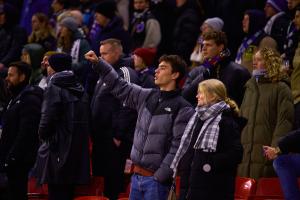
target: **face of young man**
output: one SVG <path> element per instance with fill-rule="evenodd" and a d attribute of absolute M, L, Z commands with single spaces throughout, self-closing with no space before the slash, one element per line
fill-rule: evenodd
<path fill-rule="evenodd" d="M 250 20 L 249 15 L 245 14 L 247 15 L 244 15 L 242 23 L 242 28 L 244 33 L 248 33 L 249 31 L 249 26 Z"/>
<path fill-rule="evenodd" d="M 259 50 L 254 56 L 253 59 L 253 69 L 262 70 L 260 69 L 265 69 L 265 62 Z"/>
<path fill-rule="evenodd" d="M 170 64 L 170 63 L 163 61 L 159 64 L 158 68 L 155 71 L 155 78 L 154 76 L 155 83 L 161 90 L 166 91 L 170 91 L 176 89 L 176 79 L 178 78 L 179 74 L 178 72 L 172 72 L 172 68 Z"/>
<path fill-rule="evenodd" d="M 205 60 L 208 59 L 209 59 L 213 58 L 218 55 L 223 51 L 224 47 L 224 45 L 217 45 L 214 40 L 204 40 L 203 43 L 202 53 Z"/>
<path fill-rule="evenodd" d="M 148 9 L 149 5 L 148 0 L 134 0 L 134 9 L 137 11 L 144 11 L 147 7 Z"/>
<path fill-rule="evenodd" d="M 6 78 L 7 84 L 9 89 L 13 88 L 17 86 L 22 82 L 25 80 L 25 75 L 19 73 L 17 68 L 13 66 L 10 66 L 8 70 L 8 74 Z"/>
<path fill-rule="evenodd" d="M 293 20 L 293 22 L 297 30 L 300 30 L 300 11 L 297 10 L 295 14 L 295 16 Z"/>

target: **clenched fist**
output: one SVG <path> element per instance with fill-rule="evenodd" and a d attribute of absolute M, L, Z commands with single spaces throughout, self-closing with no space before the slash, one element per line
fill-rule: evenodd
<path fill-rule="evenodd" d="M 98 63 L 99 59 L 95 53 L 95 52 L 91 50 L 92 51 L 87 52 L 85 55 L 85 59 L 86 59 L 91 62 L 91 63 L 96 64 Z"/>

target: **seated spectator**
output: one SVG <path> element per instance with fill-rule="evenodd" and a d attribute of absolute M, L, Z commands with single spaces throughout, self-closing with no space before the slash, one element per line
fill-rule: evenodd
<path fill-rule="evenodd" d="M 72 57 L 72 68 L 74 72 L 79 78 L 82 84 L 85 84 L 89 66 L 88 62 L 84 59 L 84 54 L 88 52 L 90 49 L 90 45 L 88 42 L 80 32 L 78 29 L 78 25 L 76 21 L 73 17 L 66 17 L 61 20 L 60 25 L 61 27 L 60 32 L 57 43 L 57 51 L 62 52 L 64 52 L 71 55 Z"/>
<path fill-rule="evenodd" d="M 139 73 L 138 74 L 140 81 L 140 86 L 142 86 L 144 88 L 154 88 L 156 87 L 154 83 L 154 76 L 155 70 L 153 66 L 152 67 L 154 56 L 155 58 L 156 50 L 157 49 L 151 48 L 138 48 L 133 52 L 134 66 L 135 70 Z"/>
<path fill-rule="evenodd" d="M 272 37 L 277 43 L 278 51 L 281 53 L 283 53 L 284 46 L 284 42 L 286 38 L 288 26 L 290 21 L 287 14 L 285 13 L 287 10 L 287 0 L 267 0 L 264 8 L 266 17 L 267 17 L 268 21 L 265 27 L 264 28 L 265 33 Z"/>
<path fill-rule="evenodd" d="M 23 45 L 26 43 L 27 39 L 26 31 L 24 29 L 17 25 L 18 22 L 16 20 L 17 10 L 11 5 L 7 3 L 0 5 L 0 59 L 0 73 L 4 73 L 2 71 L 7 71 L 7 65 L 11 62 L 19 60 L 21 53 Z"/>
<path fill-rule="evenodd" d="M 161 38 L 161 34 L 160 25 L 158 21 L 152 13 L 149 8 L 150 8 L 150 0 L 133 0 L 133 4 L 134 10 L 133 16 L 131 20 L 130 19 L 131 23 L 129 27 L 129 32 L 130 32 L 133 43 L 133 49 L 140 48 L 140 47 L 147 48 L 157 48 L 160 42 Z"/>
<path fill-rule="evenodd" d="M 241 140 L 244 150 L 243 160 L 239 166 L 238 172 L 238 176 L 247 177 L 258 179 L 261 177 L 271 177 L 276 175 L 272 166 L 272 162 L 267 162 L 262 153 L 262 146 L 264 145 L 271 146 L 269 145 L 275 146 L 280 138 L 286 135 L 288 131 L 292 130 L 294 117 L 294 110 L 291 91 L 286 81 L 286 74 L 281 69 L 282 60 L 279 54 L 270 48 L 261 48 L 255 55 L 253 59 L 253 69 L 252 77 L 246 84 L 246 89 L 242 105 L 241 106 L 241 116 L 249 120 L 242 132 Z"/>
<path fill-rule="evenodd" d="M 187 199 L 192 200 L 207 199 L 222 200 L 234 199 L 234 193 L 236 172 L 238 165 L 242 158 L 243 149 L 240 140 L 240 134 L 242 127 L 236 121 L 243 122 L 238 117 L 238 107 L 235 102 L 228 98 L 225 86 L 222 82 L 216 79 L 210 79 L 200 82 L 198 92 L 196 97 L 198 101 L 195 114 L 191 117 L 184 131 L 179 148 L 170 167 L 174 169 L 176 175 L 178 163 L 179 165 L 179 173 L 181 178 L 180 199 L 182 200 Z"/>
<path fill-rule="evenodd" d="M 298 184 L 298 177 L 300 177 L 300 137 L 300 129 L 295 130 L 289 133 L 278 142 L 278 146 L 274 147 L 267 146 L 263 146 L 265 155 L 268 159 L 272 160 L 274 159 L 273 165 L 276 172 L 280 180 L 281 186 L 283 190 L 284 196 L 286 200 L 296 200 L 300 199 L 300 192 Z"/>
<path fill-rule="evenodd" d="M 240 64 L 246 68 L 247 68 L 250 73 L 251 73 L 253 69 L 252 65 L 252 60 L 253 56 L 259 47 L 260 46 L 264 47 L 265 46 L 271 47 L 273 48 L 277 48 L 277 45 L 275 40 L 267 36 L 263 29 L 265 25 L 266 21 L 265 15 L 262 11 L 254 9 L 252 10 L 247 10 L 244 15 L 243 22 L 243 30 L 245 34 L 245 36 L 238 50 L 235 62 Z M 267 44 L 261 44 L 264 38 L 266 42 L 267 37 L 268 39 Z"/>
<path fill-rule="evenodd" d="M 52 30 L 52 28 L 49 23 L 48 17 L 45 14 L 41 13 L 37 13 L 32 16 L 32 21 L 31 25 L 32 27 L 32 31 L 28 38 L 28 43 L 38 43 L 44 47 L 45 51 L 55 50 L 56 48 L 56 42 L 54 30 Z"/>
<path fill-rule="evenodd" d="M 31 43 L 33 44 L 29 44 L 25 45 L 22 51 L 22 53 L 21 60 L 26 63 L 30 66 L 32 71 L 31 76 L 29 82 L 32 85 L 38 85 L 41 80 L 43 75 L 42 74 L 41 64 L 45 51 L 41 45 L 36 43 Z"/>
<path fill-rule="evenodd" d="M 201 51 L 203 44 L 203 34 L 210 31 L 222 31 L 223 26 L 224 24 L 223 20 L 217 17 L 213 17 L 215 18 L 209 18 L 205 20 L 201 26 L 201 34 L 198 38 L 196 45 L 194 48 L 194 50 L 191 55 L 190 58 L 190 60 L 192 64 L 191 67 L 198 66 L 203 63 L 203 56 Z"/>

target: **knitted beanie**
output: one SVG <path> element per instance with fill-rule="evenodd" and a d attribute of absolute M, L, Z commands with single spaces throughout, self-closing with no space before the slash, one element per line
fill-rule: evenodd
<path fill-rule="evenodd" d="M 64 26 L 73 32 L 77 31 L 78 27 L 78 23 L 76 22 L 75 18 L 71 17 L 66 17 L 59 23 L 63 26 Z"/>
<path fill-rule="evenodd" d="M 70 55 L 63 53 L 57 53 L 59 54 L 55 54 L 51 56 L 50 56 L 48 61 L 50 66 L 55 72 L 59 72 L 67 70 L 71 70 L 72 61 L 72 57 Z"/>
<path fill-rule="evenodd" d="M 223 27 L 224 23 L 223 20 L 217 17 L 213 17 L 215 18 L 209 18 L 204 21 L 204 23 L 208 24 L 214 31 L 221 31 Z"/>
<path fill-rule="evenodd" d="M 134 50 L 133 54 L 134 54 L 142 58 L 142 59 L 146 65 L 147 66 L 151 66 L 153 63 L 154 58 L 156 54 L 156 49 L 154 48 L 138 48 Z"/>

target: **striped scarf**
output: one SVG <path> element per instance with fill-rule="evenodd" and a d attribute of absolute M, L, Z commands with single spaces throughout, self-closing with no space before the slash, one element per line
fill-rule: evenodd
<path fill-rule="evenodd" d="M 185 129 L 183 136 L 182 136 L 180 145 L 170 167 L 172 168 L 174 173 L 173 176 L 176 176 L 177 167 L 181 159 L 189 148 L 194 130 L 196 126 L 198 118 L 199 119 L 205 122 L 204 123 L 199 133 L 196 141 L 194 145 L 194 149 L 201 149 L 205 152 L 215 152 L 216 150 L 219 133 L 219 123 L 221 119 L 222 112 L 230 107 L 223 101 L 222 101 L 215 104 L 208 106 L 197 107 L 196 112 L 191 118 L 188 123 Z"/>

